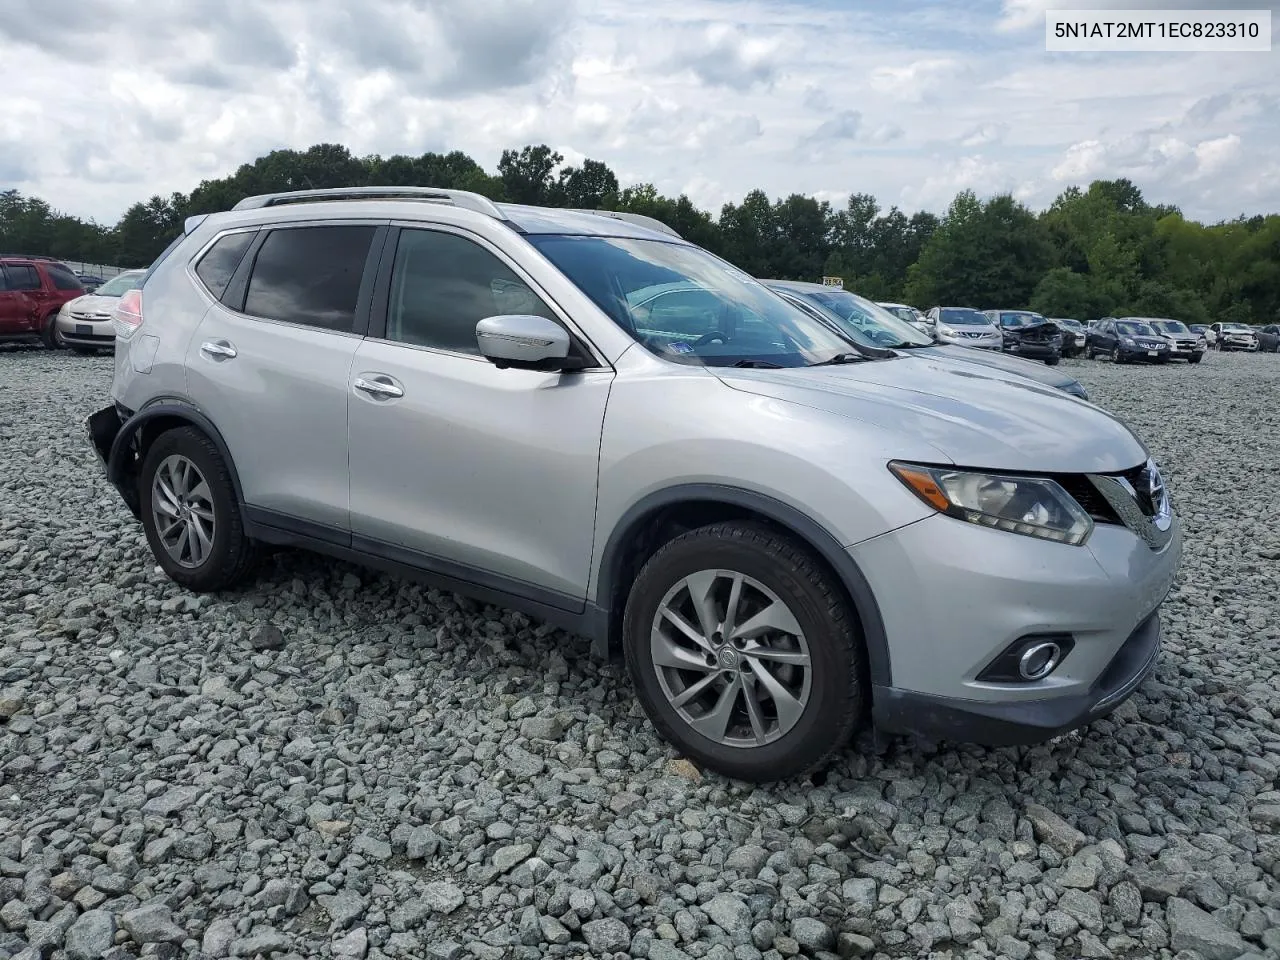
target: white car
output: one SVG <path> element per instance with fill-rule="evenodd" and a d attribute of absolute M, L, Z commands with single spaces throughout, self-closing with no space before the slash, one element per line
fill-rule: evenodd
<path fill-rule="evenodd" d="M 899 318 L 910 324 L 922 332 L 932 334 L 932 329 L 925 315 L 917 309 L 909 305 L 891 302 L 880 302 L 876 304 Z"/>
<path fill-rule="evenodd" d="M 967 307 L 948 307 L 934 306 L 927 314 L 931 332 L 939 342 L 999 351 L 1003 350 L 1003 335 L 999 327 L 987 316 L 978 310 Z"/>

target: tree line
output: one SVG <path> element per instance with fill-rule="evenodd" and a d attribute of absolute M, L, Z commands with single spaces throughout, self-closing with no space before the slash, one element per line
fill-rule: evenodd
<path fill-rule="evenodd" d="M 622 188 L 610 167 L 594 159 L 567 165 L 561 155 L 543 144 L 504 151 L 493 175 L 464 153 L 356 157 L 343 145 L 319 144 L 304 151 L 276 150 L 222 178 L 203 181 L 188 194 L 157 195 L 131 206 L 111 227 L 54 210 L 45 201 L 10 190 L 0 193 L 0 250 L 51 255 L 67 260 L 145 266 L 165 248 L 188 216 L 228 209 L 245 196 L 288 190 L 363 185 L 422 185 L 471 190 L 497 200 L 550 206 L 612 209 L 650 215 L 758 277 L 815 280 L 826 275 L 842 277 L 847 287 L 874 299 L 903 301 L 920 306 L 1029 307 L 1047 315 L 1089 319 L 1106 315 L 1168 316 L 1189 322 L 1234 321 L 1262 323 L 1280 321 L 1280 215 L 1259 215 L 1208 225 L 1184 218 L 1175 206 L 1149 204 L 1135 184 L 1122 178 L 1067 189 L 1038 214 L 1008 194 L 982 200 L 969 189 L 958 194 L 943 216 L 883 207 L 871 194 L 852 193 L 842 208 L 798 193 L 773 201 L 760 189 L 722 207 L 717 218 L 684 196 L 668 197 L 648 183 Z"/>

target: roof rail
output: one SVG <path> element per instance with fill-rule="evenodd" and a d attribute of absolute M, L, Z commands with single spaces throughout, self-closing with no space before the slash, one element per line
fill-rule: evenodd
<path fill-rule="evenodd" d="M 47 262 L 62 263 L 63 261 L 59 258 L 46 255 L 37 255 L 18 253 L 0 253 L 0 258 L 7 259 L 17 259 Z"/>
<path fill-rule="evenodd" d="M 588 214 L 610 218 L 634 224 L 681 239 L 684 239 L 676 230 L 660 220 L 645 215 L 627 212 L 604 210 L 574 208 L 569 212 Z"/>
<path fill-rule="evenodd" d="M 256 209 L 292 203 L 355 200 L 408 200 L 447 203 L 503 221 L 508 219 L 492 201 L 480 194 L 467 191 L 426 187 L 364 186 L 293 191 L 247 197 L 236 204 L 234 210 Z"/>

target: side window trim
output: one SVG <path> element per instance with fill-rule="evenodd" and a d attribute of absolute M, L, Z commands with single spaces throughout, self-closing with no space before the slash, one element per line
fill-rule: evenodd
<path fill-rule="evenodd" d="M 450 234 L 475 243 L 513 272 L 554 313 L 554 319 L 569 333 L 571 356 L 576 352 L 590 365 L 585 369 L 610 368 L 602 355 L 570 319 L 566 311 L 521 267 L 483 237 L 450 224 L 430 223 L 393 223 L 385 239 L 373 289 L 366 336 L 404 348 L 420 350 L 487 363 L 483 356 L 387 339 L 386 333 L 393 273 L 401 235 L 407 231 L 428 231 Z"/>
<path fill-rule="evenodd" d="M 256 231 L 257 235 L 246 251 L 220 302 L 223 307 L 245 318 L 264 323 L 280 324 L 339 335 L 363 337 L 367 335 L 371 304 L 377 275 L 390 229 L 386 220 L 344 220 L 271 223 L 224 231 L 207 244 L 205 250 L 220 237 L 230 233 Z M 363 269 L 351 330 L 337 330 L 255 315 L 245 311 L 249 282 L 262 247 L 273 232 L 282 230 L 323 228 L 333 226 L 360 226 L 373 227 L 374 231 Z M 193 263 L 197 261 L 197 256 L 188 265 L 189 272 L 194 275 Z M 212 296 L 202 283 L 201 288 L 208 295 Z"/>

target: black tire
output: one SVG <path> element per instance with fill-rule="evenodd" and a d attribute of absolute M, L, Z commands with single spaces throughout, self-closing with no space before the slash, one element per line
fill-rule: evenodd
<path fill-rule="evenodd" d="M 71 350 L 77 354 L 82 355 L 89 355 L 93 354 L 96 355 L 98 351 L 94 348 L 90 347 L 78 346 L 71 346 Z"/>
<path fill-rule="evenodd" d="M 50 315 L 45 321 L 42 327 L 40 338 L 43 345 L 48 349 L 54 350 L 62 348 L 64 345 L 56 329 L 56 313 Z"/>
<path fill-rule="evenodd" d="M 1116 364 L 1121 364 L 1126 362 L 1124 355 L 1118 346 L 1112 350 L 1111 355 L 1112 362 Z"/>
<path fill-rule="evenodd" d="M 160 435 L 147 450 L 138 479 L 138 492 L 144 530 L 156 561 L 171 579 L 193 591 L 208 592 L 226 589 L 244 580 L 251 571 L 257 556 L 257 545 L 246 534 L 229 469 L 214 443 L 203 433 L 191 426 L 171 429 Z M 173 455 L 185 457 L 198 469 L 209 486 L 214 519 L 212 545 L 205 560 L 197 567 L 184 567 L 171 557 L 162 543 L 153 512 L 153 493 L 155 476 L 164 460 Z"/>
<path fill-rule="evenodd" d="M 1046 366 L 1053 366 L 1058 365 L 1060 361 L 1060 357 L 1049 357 L 1044 360 Z"/>
<path fill-rule="evenodd" d="M 751 522 L 724 522 L 689 531 L 665 544 L 646 563 L 633 584 L 624 610 L 623 641 L 628 669 L 641 704 L 660 735 L 702 765 L 730 777 L 757 783 L 781 780 L 818 770 L 846 745 L 865 713 L 868 680 L 865 653 L 855 615 L 840 586 L 804 546 L 764 525 Z M 743 747 L 720 743 L 694 730 L 672 706 L 662 688 L 651 655 L 653 625 L 664 596 L 682 579 L 705 569 L 740 572 L 769 588 L 791 611 L 804 634 L 809 651 L 811 677 L 808 702 L 793 727 L 777 739 L 760 746 Z"/>
<path fill-rule="evenodd" d="M 1203 355 L 1193 355 L 1188 357 L 1188 362 L 1191 364 L 1197 364 L 1201 362 Z"/>

